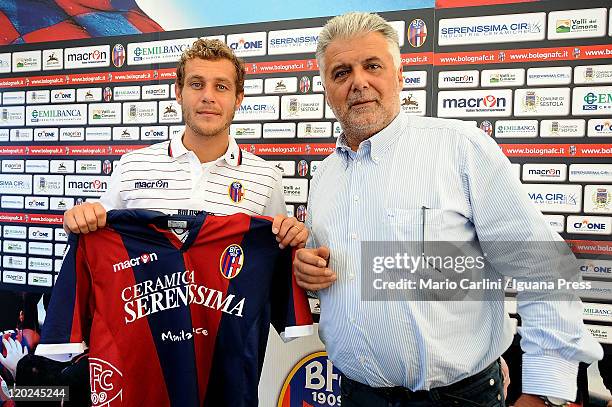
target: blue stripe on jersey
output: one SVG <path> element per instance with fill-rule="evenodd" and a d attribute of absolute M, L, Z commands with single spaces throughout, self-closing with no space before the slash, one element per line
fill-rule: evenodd
<path fill-rule="evenodd" d="M 70 233 L 68 240 L 68 251 L 63 261 L 63 270 L 59 275 L 55 285 L 61 287 L 61 295 L 55 295 L 49 305 L 40 343 L 47 344 L 70 343 L 70 338 L 72 329 L 74 312 L 70 313 L 68 318 L 65 310 L 74 310 L 75 306 L 77 293 L 76 284 L 76 274 L 77 270 L 76 261 L 77 251 L 80 235 Z"/>
<path fill-rule="evenodd" d="M 172 219 L 185 219 L 185 220 L 189 219 L 190 226 L 190 230 L 187 238 L 181 248 L 186 249 L 189 247 L 195 242 L 206 219 L 207 213 L 203 211 L 195 215 L 195 221 L 193 216 L 187 216 L 183 217 L 179 215 L 172 215 Z"/>
<path fill-rule="evenodd" d="M 200 405 L 198 398 L 197 367 L 195 363 L 195 353 L 192 340 L 178 341 L 162 340 L 162 335 L 169 331 L 173 333 L 183 331 L 187 333 L 192 333 L 191 315 L 189 306 L 181 306 L 176 308 L 150 314 L 147 319 L 169 396 L 170 405 L 175 406 L 195 407 Z M 186 268 L 181 254 L 164 235 L 152 229 L 147 233 L 147 237 L 142 238 L 142 223 L 136 225 L 141 234 L 131 234 L 122 233 L 123 243 L 131 259 L 145 254 L 156 253 L 158 257 L 154 266 L 141 265 L 133 267 L 135 282 L 140 283 L 149 280 L 156 281 L 177 272 L 184 272 Z M 128 229 L 130 226 L 123 222 L 117 225 L 110 225 L 115 228 Z M 122 218 L 111 217 L 111 221 L 117 221 Z M 151 213 L 152 220 L 160 219 Z M 138 210 L 138 214 L 142 219 L 142 212 Z M 149 234 L 157 235 L 153 240 Z M 165 219 L 169 216 L 162 215 Z"/>
<path fill-rule="evenodd" d="M 204 406 L 257 405 L 258 383 L 263 363 L 269 331 L 271 308 L 279 308 L 269 302 L 269 298 L 273 298 L 276 304 L 276 295 L 283 296 L 284 290 L 270 294 L 271 281 L 277 273 L 270 272 L 270 256 L 279 257 L 278 245 L 271 231 L 271 222 L 265 219 L 251 218 L 249 231 L 238 244 L 243 248 L 244 263 L 241 271 L 236 277 L 230 280 L 227 292 L 241 298 L 246 296 L 243 318 L 223 313 L 219 326 L 206 398 Z M 229 382 L 222 379 L 235 376 L 240 377 L 239 380 Z M 269 304 L 264 307 L 259 306 L 262 302 Z M 253 312 L 262 310 L 258 315 Z"/>

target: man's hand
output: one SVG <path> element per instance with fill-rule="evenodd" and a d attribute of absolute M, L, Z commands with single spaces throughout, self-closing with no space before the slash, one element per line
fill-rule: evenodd
<path fill-rule="evenodd" d="M 84 233 L 92 232 L 106 225 L 106 211 L 100 203 L 86 203 L 75 206 L 64 213 L 64 220 L 63 227 L 66 232 L 79 233 Z"/>
<path fill-rule="evenodd" d="M 6 351 L 6 356 L 5 358 L 0 351 L 0 364 L 4 366 L 12 375 L 14 380 L 16 376 L 17 364 L 22 358 L 28 354 L 28 349 L 19 342 L 10 337 L 6 338 L 8 339 L 3 338 L 2 342 Z"/>
<path fill-rule="evenodd" d="M 297 251 L 294 260 L 294 272 L 296 277 L 296 281 L 299 286 L 307 290 L 314 291 L 327 288 L 335 282 L 337 274 L 327 267 L 330 254 L 329 248 L 323 246 L 315 249 L 301 249 Z"/>
<path fill-rule="evenodd" d="M 516 402 L 515 401 L 514 407 L 540 407 L 544 406 L 545 407 L 546 405 L 542 399 L 541 399 L 537 396 L 529 394 L 525 394 L 523 393 Z"/>
<path fill-rule="evenodd" d="M 309 235 L 309 232 L 303 223 L 298 221 L 295 217 L 288 217 L 285 215 L 276 215 L 273 220 L 272 228 L 272 232 L 276 235 L 276 239 L 279 243 L 279 247 L 282 249 L 288 246 L 301 248 L 304 247 Z"/>
<path fill-rule="evenodd" d="M 506 399 L 507 398 L 508 388 L 510 384 L 511 380 L 510 379 L 509 368 L 504 358 L 500 357 L 501 370 L 503 387 L 504 395 L 504 399 Z"/>

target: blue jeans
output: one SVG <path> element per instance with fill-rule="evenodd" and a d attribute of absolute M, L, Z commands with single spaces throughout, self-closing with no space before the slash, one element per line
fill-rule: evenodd
<path fill-rule="evenodd" d="M 342 401 L 342 407 L 505 407 L 500 362 L 496 361 L 482 371 L 476 374 L 451 385 L 435 388 L 428 391 L 418 391 L 414 392 L 401 387 L 387 388 L 374 388 L 351 380 L 342 375 L 341 387 Z"/>

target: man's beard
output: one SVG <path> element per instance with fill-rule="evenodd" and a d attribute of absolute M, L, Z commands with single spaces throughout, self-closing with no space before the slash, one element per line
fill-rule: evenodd
<path fill-rule="evenodd" d="M 228 120 L 217 127 L 213 128 L 205 128 L 198 126 L 195 120 L 192 120 L 192 114 L 189 112 L 183 112 L 183 119 L 186 126 L 190 128 L 193 133 L 197 136 L 204 137 L 213 137 L 217 135 L 230 127 L 230 125 L 234 117 L 233 113 L 230 118 L 229 116 Z"/>
<path fill-rule="evenodd" d="M 357 146 L 363 141 L 369 138 L 383 129 L 392 121 L 395 116 L 392 110 L 386 109 L 380 100 L 378 96 L 372 96 L 358 95 L 351 98 L 346 102 L 347 109 L 343 114 L 335 113 L 337 118 L 340 122 L 346 139 L 350 146 Z M 358 102 L 371 101 L 376 105 L 368 108 L 368 111 L 363 113 L 369 117 L 374 116 L 370 121 L 367 117 L 360 117 L 362 113 L 356 111 L 351 111 L 353 105 Z"/>

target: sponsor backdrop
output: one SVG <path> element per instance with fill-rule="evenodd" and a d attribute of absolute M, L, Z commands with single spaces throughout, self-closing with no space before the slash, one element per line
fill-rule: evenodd
<path fill-rule="evenodd" d="M 329 16 L 351 9 L 378 10 L 398 30 L 404 67 L 404 88 L 401 93 L 402 114 L 447 117 L 470 121 L 496 140 L 512 162 L 525 191 L 579 257 L 584 278 L 593 281 L 593 289 L 582 292 L 588 326 L 609 352 L 612 343 L 612 182 L 612 12 L 608 1 L 594 0 L 579 7 L 569 0 L 520 2 L 469 7 L 424 1 L 412 2 L 412 10 L 392 2 L 353 2 L 341 7 L 315 2 L 310 10 L 285 7 L 273 23 L 264 7 L 243 15 L 220 11 L 214 20 L 192 1 L 182 1 L 185 7 L 153 7 L 146 1 L 105 2 L 93 9 L 71 7 L 69 13 L 59 6 L 36 10 L 44 19 L 22 12 L 28 2 L 0 1 L 0 12 L 5 22 L 0 40 L 6 44 L 0 51 L 0 288 L 36 292 L 50 291 L 59 270 L 67 236 L 61 228 L 63 211 L 105 192 L 115 163 L 122 154 L 183 132 L 181 111 L 174 94 L 175 65 L 181 52 L 199 37 L 220 38 L 245 60 L 247 69 L 246 96 L 230 129 L 242 147 L 273 162 L 284 174 L 284 190 L 288 213 L 305 220 L 309 181 L 323 158 L 332 152 L 341 128 L 325 101 L 314 53 L 320 30 Z M 262 382 L 261 406 L 340 406 L 336 373 L 321 352 L 323 346 L 315 337 L 284 345 L 272 334 Z M 517 314 L 511 297 L 508 312 Z"/>

